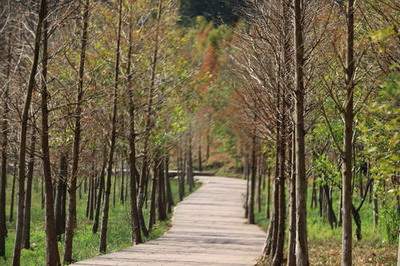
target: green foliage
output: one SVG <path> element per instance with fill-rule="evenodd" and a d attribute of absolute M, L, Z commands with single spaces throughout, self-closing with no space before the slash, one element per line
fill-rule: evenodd
<path fill-rule="evenodd" d="M 313 171 L 316 177 L 319 177 L 318 182 L 324 184 L 335 185 L 335 186 L 340 183 L 340 178 L 341 176 L 336 165 L 332 163 L 332 162 L 324 153 L 313 160 Z"/>
<path fill-rule="evenodd" d="M 386 233 L 389 243 L 394 244 L 398 243 L 398 231 L 400 227 L 400 216 L 399 211 L 394 204 L 390 204 L 389 206 L 384 206 L 381 211 L 382 213 L 381 218 L 382 216 L 382 221 L 384 229 Z"/>

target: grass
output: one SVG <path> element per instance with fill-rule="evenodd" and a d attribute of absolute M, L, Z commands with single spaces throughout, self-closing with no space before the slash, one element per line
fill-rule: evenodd
<path fill-rule="evenodd" d="M 41 199 L 39 187 L 35 187 L 33 191 L 31 233 L 31 250 L 22 249 L 21 265 L 26 266 L 36 266 L 45 264 L 45 242 L 44 219 L 44 210 L 41 209 Z M 92 222 L 85 217 L 86 201 L 86 195 L 84 195 L 78 202 L 77 211 L 77 216 L 78 226 L 75 231 L 73 247 L 73 258 L 78 261 L 98 255 L 99 255 L 99 250 L 100 233 L 92 234 Z M 117 193 L 116 205 L 112 208 L 112 199 L 110 199 L 110 209 L 107 252 L 113 252 L 131 246 L 130 210 L 129 203 L 121 204 L 119 200 L 119 193 Z M 11 265 L 15 236 L 15 218 L 13 222 L 8 224 L 8 237 L 6 243 L 6 259 L 0 258 L 0 265 Z M 157 223 L 153 228 L 148 240 L 157 238 L 164 234 L 170 227 L 170 218 L 166 221 Z M 174 179 L 170 182 L 175 204 L 179 201 L 178 186 L 177 180 Z M 59 244 L 59 249 L 62 255 L 64 248 L 63 240 Z M 148 220 L 148 209 L 144 209 L 144 214 Z M 197 181 L 195 185 L 195 191 L 200 185 Z M 189 195 L 187 186 L 185 190 L 186 196 Z M 7 204 L 11 203 L 8 199 Z M 7 206 L 7 211 L 9 210 L 9 206 Z"/>
<path fill-rule="evenodd" d="M 367 198 L 360 212 L 362 220 L 362 234 L 363 238 L 360 242 L 353 236 L 353 265 L 395 265 L 397 258 L 397 242 L 393 243 L 389 243 L 385 228 L 381 225 L 375 228 L 373 224 L 372 207 Z M 327 220 L 320 217 L 318 208 L 311 208 L 311 189 L 308 193 L 309 201 L 307 205 L 307 223 L 310 261 L 311 265 L 340 265 L 341 253 L 341 227 L 331 229 Z M 262 190 L 261 209 L 259 212 L 256 203 L 255 214 L 255 222 L 266 232 L 269 221 L 266 218 L 266 190 Z M 337 217 L 338 213 L 339 197 L 338 192 L 334 197 L 333 207 Z M 357 207 L 358 202 L 358 198 L 354 194 L 354 203 Z M 382 222 L 384 217 L 380 217 Z M 355 228 L 354 221 L 353 222 L 353 228 Z M 286 195 L 288 201 L 288 193 Z M 286 232 L 286 237 L 289 235 Z"/>

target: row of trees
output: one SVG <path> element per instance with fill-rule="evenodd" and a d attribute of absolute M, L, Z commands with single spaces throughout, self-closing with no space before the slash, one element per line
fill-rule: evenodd
<path fill-rule="evenodd" d="M 399 141 L 398 134 L 393 134 L 399 119 L 389 109 L 397 113 L 398 105 L 398 90 L 399 71 L 398 14 L 399 6 L 396 1 L 320 1 L 280 0 L 276 1 L 249 1 L 247 6 L 242 9 L 243 23 L 236 28 L 229 50 L 230 69 L 225 71 L 228 78 L 221 77 L 220 85 L 230 78 L 236 82 L 228 81 L 235 90 L 230 96 L 232 111 L 238 118 L 228 124 L 239 147 L 234 153 L 241 155 L 248 184 L 246 215 L 250 223 L 254 223 L 255 198 L 263 183 L 261 176 L 273 177 L 273 193 L 268 188 L 267 205 L 272 204 L 271 214 L 268 210 L 269 224 L 263 258 L 266 264 L 281 265 L 284 260 L 284 243 L 287 238 L 287 265 L 309 265 L 307 225 L 307 199 L 311 199 L 312 208 L 319 206 L 321 215 L 326 217 L 332 227 L 342 226 L 342 265 L 352 265 L 353 219 L 356 226 L 355 234 L 359 241 L 362 237 L 362 219 L 360 212 L 366 200 L 371 201 L 376 222 L 383 214 L 388 238 L 394 240 L 398 238 L 399 214 L 399 186 L 398 165 Z M 339 214 L 334 213 L 333 198 L 338 192 L 340 200 Z M 385 96 L 388 102 L 377 110 Z M 375 139 L 379 130 L 380 140 Z M 378 205 L 384 210 L 380 214 Z"/>
<path fill-rule="evenodd" d="M 111 203 L 115 201 L 116 188 L 120 186 L 120 199 L 123 203 L 129 198 L 133 244 L 145 241 L 157 220 L 166 220 L 174 205 L 168 171 L 170 162 L 178 168 L 180 198 L 184 198 L 186 182 L 190 191 L 194 189 L 192 139 L 198 138 L 199 169 L 202 162 L 201 156 L 205 133 L 194 134 L 197 128 L 192 126 L 192 114 L 197 108 L 197 88 L 209 79 L 201 69 L 203 47 L 196 47 L 194 43 L 208 27 L 203 21 L 198 28 L 187 30 L 177 27 L 177 2 L 161 0 L 155 2 L 123 0 L 105 2 L 88 0 L 72 1 L 52 1 L 46 0 L 23 2 L 3 0 L 1 4 L 0 47 L 2 113 L 0 207 L 0 256 L 5 256 L 7 236 L 6 203 L 10 172 L 15 171 L 13 182 L 18 193 L 13 265 L 21 265 L 21 250 L 31 248 L 30 236 L 32 185 L 37 186 L 42 182 L 42 194 L 45 212 L 46 250 L 46 265 L 59 265 L 74 262 L 74 238 L 78 226 L 77 207 L 82 191 L 87 194 L 87 217 L 93 221 L 93 233 L 100 233 L 99 252 L 107 252 L 108 223 Z M 64 242 L 63 259 L 60 259 L 58 241 Z M 149 219 L 144 213 L 144 208 L 149 208 Z M 205 147 L 209 147 L 210 140 L 208 136 Z M 10 201 L 14 200 L 14 186 Z"/>

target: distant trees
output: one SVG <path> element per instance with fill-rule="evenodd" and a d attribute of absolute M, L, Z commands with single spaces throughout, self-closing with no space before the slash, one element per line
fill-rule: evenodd
<path fill-rule="evenodd" d="M 0 45 L 1 65 L 1 149 L 0 216 L 0 256 L 6 256 L 5 244 L 7 239 L 6 199 L 10 190 L 10 222 L 14 213 L 14 183 L 18 191 L 16 234 L 13 261 L 13 265 L 21 265 L 21 248 L 30 248 L 32 199 L 40 192 L 45 215 L 47 265 L 59 265 L 60 261 L 57 241 L 65 241 L 64 263 L 74 262 L 74 235 L 81 226 L 77 208 L 85 201 L 87 219 L 93 222 L 93 234 L 101 230 L 100 252 L 106 252 L 109 229 L 108 225 L 114 206 L 110 204 L 111 191 L 115 191 L 113 201 L 118 196 L 122 205 L 129 199 L 132 224 L 132 243 L 140 243 L 146 240 L 155 222 L 167 220 L 174 204 L 168 168 L 175 163 L 175 149 L 183 151 L 182 156 L 185 166 L 179 170 L 190 169 L 188 178 L 185 173 L 180 180 L 181 198 L 185 195 L 185 182 L 194 190 L 193 167 L 193 157 L 188 148 L 197 132 L 186 138 L 191 118 L 190 110 L 195 110 L 195 98 L 187 88 L 195 83 L 199 63 L 191 64 L 190 54 L 183 53 L 192 49 L 197 31 L 188 32 L 177 26 L 177 7 L 172 1 L 160 1 L 155 4 L 144 1 L 120 0 L 114 3 L 102 3 L 85 0 L 60 3 L 41 1 L 32 5 L 6 1 L 1 7 L 1 37 Z M 6 187 L 7 172 L 18 167 L 18 176 Z M 147 206 L 152 206 L 151 227 L 147 223 Z M 18 162 L 14 164 L 15 149 L 19 153 Z M 13 126 L 16 120 L 21 126 Z M 127 174 L 131 180 L 126 181 Z"/>
<path fill-rule="evenodd" d="M 18 173 L 18 212 L 17 221 L 15 242 L 14 246 L 13 265 L 17 266 L 20 265 L 20 260 L 23 226 L 24 208 L 25 186 L 26 168 L 25 168 L 27 144 L 27 136 L 29 115 L 29 111 L 31 107 L 32 96 L 35 83 L 35 77 L 37 73 L 39 62 L 39 56 L 41 45 L 43 26 L 47 13 L 47 4 L 46 0 L 41 0 L 39 8 L 38 22 L 36 26 L 34 44 L 33 59 L 28 82 L 25 100 L 21 120 L 20 139 L 18 163 L 19 168 Z"/>
<path fill-rule="evenodd" d="M 243 138 L 244 134 L 251 135 L 253 130 L 251 125 L 256 125 L 260 139 L 273 141 L 274 145 L 269 144 L 268 148 L 274 151 L 272 157 L 275 161 L 275 175 L 272 216 L 268 227 L 264 258 L 268 263 L 279 265 L 282 261 L 281 249 L 283 245 L 286 222 L 284 209 L 285 203 L 285 174 L 290 172 L 290 214 L 288 256 L 288 265 L 308 265 L 307 224 L 307 190 L 309 177 L 313 177 L 312 206 L 319 204 L 321 215 L 325 215 L 332 227 L 343 226 L 343 265 L 351 265 L 351 229 L 352 217 L 355 222 L 357 239 L 361 238 L 361 219 L 359 211 L 363 205 L 371 188 L 372 179 L 364 161 L 364 143 L 358 139 L 360 129 L 355 118 L 378 85 L 374 82 L 380 74 L 376 67 L 377 61 L 372 57 L 373 49 L 361 41 L 362 32 L 368 31 L 364 18 L 360 19 L 363 30 L 355 28 L 355 20 L 358 10 L 377 12 L 377 6 L 371 2 L 354 6 L 356 2 L 350 1 L 336 4 L 320 1 L 305 4 L 295 1 L 250 2 L 242 11 L 246 22 L 242 24 L 232 42 L 231 57 L 234 63 L 230 66 L 238 83 L 232 83 L 233 90 L 231 98 L 240 119 L 245 134 L 236 132 L 236 137 Z M 339 213 L 341 217 L 337 220 L 332 201 L 334 187 L 339 190 L 341 197 Z M 388 25 L 388 34 L 383 37 L 387 51 L 395 51 L 387 45 L 392 37 Z M 355 186 L 359 194 L 359 203 L 355 204 L 352 194 Z M 336 114 L 340 114 L 345 124 L 341 127 Z M 258 117 L 257 121 L 252 121 L 252 112 L 257 112 Z M 340 169 L 348 169 L 342 173 L 342 182 L 337 178 L 340 174 Z M 390 3 L 387 12 L 397 7 Z M 323 124 L 325 140 L 321 134 L 321 123 Z M 346 46 L 339 44 L 338 40 L 345 40 Z M 337 138 L 343 138 L 343 144 L 338 144 Z M 317 204 L 317 184 L 319 188 L 319 201 Z M 248 169 L 247 160 L 243 160 L 245 169 Z M 328 34 L 325 29 L 332 29 L 333 34 Z M 244 171 L 247 179 L 250 172 Z M 248 141 L 246 145 L 250 149 L 251 145 Z M 245 211 L 249 215 L 250 206 Z M 306 136 L 311 130 L 311 137 Z M 380 45 L 384 45 L 381 38 Z"/>
<path fill-rule="evenodd" d="M 217 25 L 224 24 L 234 24 L 239 20 L 240 16 L 240 9 L 246 2 L 242 0 L 218 0 L 214 1 L 200 0 L 181 0 L 180 3 L 179 14 L 181 17 L 181 23 L 186 24 L 190 24 L 193 19 L 199 16 L 205 17 L 207 20 L 211 21 Z"/>

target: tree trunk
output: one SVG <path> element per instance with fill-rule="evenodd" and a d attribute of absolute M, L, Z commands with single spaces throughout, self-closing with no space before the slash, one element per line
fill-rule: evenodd
<path fill-rule="evenodd" d="M 356 227 L 356 236 L 358 241 L 360 241 L 362 238 L 362 230 L 361 228 L 362 224 L 361 217 L 359 213 L 359 210 L 355 208 L 353 204 L 352 205 L 352 213 Z"/>
<path fill-rule="evenodd" d="M 256 133 L 255 124 L 254 126 L 252 139 L 251 158 L 251 185 L 250 194 L 249 209 L 248 220 L 249 224 L 254 224 L 255 222 L 254 214 L 255 196 L 256 175 L 257 168 L 256 165 L 256 137 Z"/>
<path fill-rule="evenodd" d="M 317 206 L 317 192 L 316 179 L 314 176 L 313 181 L 312 187 L 311 204 L 311 208 L 316 208 Z"/>
<path fill-rule="evenodd" d="M 186 172 L 187 182 L 189 186 L 189 192 L 192 192 L 193 190 L 194 183 L 193 170 L 192 148 L 192 127 L 190 122 L 189 127 L 189 129 L 187 138 L 187 142 L 186 161 Z"/>
<path fill-rule="evenodd" d="M 264 175 L 263 177 L 262 168 L 262 161 L 260 156 L 257 161 L 258 163 L 258 174 L 257 191 L 257 205 L 258 213 L 262 212 L 261 211 L 262 200 L 261 197 L 262 182 Z"/>
<path fill-rule="evenodd" d="M 271 215 L 271 170 L 272 169 L 268 168 L 267 179 L 268 177 L 267 186 L 267 195 L 266 212 L 266 218 L 269 219 L 270 219 Z"/>
<path fill-rule="evenodd" d="M 35 77 L 37 72 L 41 42 L 42 28 L 43 21 L 46 16 L 46 0 L 41 0 L 39 10 L 38 22 L 36 27 L 35 36 L 33 58 L 27 89 L 21 120 L 20 142 L 19 149 L 19 159 L 18 166 L 19 164 L 18 183 L 18 211 L 16 227 L 13 261 L 13 266 L 20 266 L 21 245 L 23 229 L 24 207 L 24 196 L 25 188 L 24 190 L 26 171 L 26 156 L 27 134 L 28 122 L 33 90 L 35 86 Z"/>
<path fill-rule="evenodd" d="M 332 229 L 336 227 L 337 225 L 337 219 L 333 209 L 332 202 L 332 197 L 329 192 L 329 186 L 325 184 L 323 187 L 325 194 L 326 201 L 327 207 L 327 215 L 328 221 Z"/>
<path fill-rule="evenodd" d="M 296 266 L 296 257 L 295 253 L 296 247 L 296 160 L 295 143 L 296 139 L 295 128 L 292 132 L 292 146 L 291 151 L 292 149 L 291 164 L 292 168 L 291 168 L 290 191 L 290 218 L 288 248 L 288 253 L 287 266 Z"/>
<path fill-rule="evenodd" d="M 120 200 L 121 204 L 124 204 L 125 202 L 125 197 L 124 193 L 125 189 L 125 182 L 124 165 L 124 158 L 121 158 L 121 181 L 120 196 Z"/>
<path fill-rule="evenodd" d="M 185 178 L 183 162 L 182 153 L 182 148 L 178 147 L 177 158 L 177 169 L 179 185 L 178 184 L 179 194 L 179 200 L 182 201 L 184 197 L 185 193 Z"/>
<path fill-rule="evenodd" d="M 88 215 L 89 220 L 93 220 L 94 216 L 94 211 L 96 199 L 96 172 L 94 168 L 93 171 L 93 177 L 92 175 L 91 180 L 90 195 L 91 195 L 90 199 L 89 212 L 89 217 Z"/>
<path fill-rule="evenodd" d="M 87 197 L 86 204 L 86 210 L 85 214 L 86 218 L 89 218 L 90 204 L 92 196 L 92 178 L 89 178 L 89 184 Z"/>
<path fill-rule="evenodd" d="M 23 248 L 30 249 L 30 233 L 31 213 L 32 191 L 32 186 L 35 158 L 36 131 L 35 123 L 33 118 L 30 148 L 30 153 L 28 165 L 28 170 L 26 183 L 25 204 L 24 220 L 23 231 Z"/>
<path fill-rule="evenodd" d="M 10 223 L 13 222 L 14 208 L 15 190 L 16 177 L 17 171 L 17 165 L 15 160 L 15 163 L 13 171 L 14 171 L 13 175 L 12 188 L 11 195 L 10 206 L 9 221 Z"/>
<path fill-rule="evenodd" d="M 40 179 L 41 183 L 41 208 L 43 211 L 45 202 L 44 189 L 44 180 L 42 175 L 41 177 L 41 181 Z"/>
<path fill-rule="evenodd" d="M 129 43 L 127 73 L 127 87 L 129 107 L 128 109 L 129 115 L 129 160 L 128 162 L 130 170 L 130 202 L 131 204 L 130 209 L 131 221 L 132 243 L 138 244 L 143 242 L 139 217 L 137 197 L 137 187 L 139 176 L 138 171 L 136 167 L 136 143 L 135 120 L 135 106 L 133 89 L 132 84 L 132 64 L 133 42 L 132 38 L 134 21 L 133 10 L 133 1 L 131 1 L 129 7 Z"/>
<path fill-rule="evenodd" d="M 166 205 L 166 181 L 164 171 L 165 158 L 161 158 L 158 169 L 158 200 L 158 216 L 160 221 L 164 221 L 167 220 Z"/>
<path fill-rule="evenodd" d="M 208 127 L 207 135 L 206 152 L 206 158 L 207 162 L 210 156 L 210 141 L 211 137 L 210 134 L 210 130 Z M 210 121 L 208 122 L 211 122 L 211 118 L 209 119 Z"/>
<path fill-rule="evenodd" d="M 280 125 L 281 126 L 280 147 L 279 154 L 276 155 L 279 156 L 279 175 L 277 179 L 278 193 L 278 209 L 275 211 L 278 216 L 278 222 L 276 227 L 277 231 L 276 246 L 272 263 L 272 265 L 281 265 L 283 261 L 283 252 L 285 236 L 286 209 L 285 188 L 285 168 L 286 160 L 285 156 L 286 146 L 286 133 L 285 135 L 286 127 L 285 116 L 286 108 L 285 101 L 283 97 L 282 98 L 281 109 L 282 117 Z"/>
<path fill-rule="evenodd" d="M 0 257 L 5 257 L 6 249 L 7 226 L 6 221 L 6 197 L 7 175 L 8 153 L 7 155 L 8 147 L 8 136 L 9 126 L 8 122 L 9 104 L 9 82 L 11 70 L 12 57 L 11 44 L 11 30 L 8 36 L 7 47 L 7 62 L 5 80 L 6 80 L 6 84 L 4 88 L 3 103 L 3 111 L 1 127 L 2 134 L 1 145 L 1 163 L 0 186 Z M 6 45 L 0 40 L 2 46 Z M 1 39 L 6 36 L 0 36 Z M 9 8 L 11 12 L 11 5 Z M 4 5 L 4 9 L 7 7 Z"/>
<path fill-rule="evenodd" d="M 114 177 L 113 192 L 113 199 L 112 203 L 114 209 L 115 208 L 116 200 L 116 194 L 117 180 L 117 176 L 116 171 L 114 171 L 115 173 Z"/>
<path fill-rule="evenodd" d="M 201 136 L 199 136 L 198 152 L 198 169 L 201 173 L 202 169 L 203 171 L 202 166 L 202 158 L 201 143 Z"/>
<path fill-rule="evenodd" d="M 145 197 L 147 193 L 148 175 L 148 155 L 150 132 L 152 127 L 152 123 L 153 119 L 152 116 L 154 91 L 155 89 L 155 80 L 158 60 L 159 44 L 159 37 L 160 25 L 162 6 L 162 0 L 159 0 L 157 17 L 156 34 L 155 32 L 154 48 L 152 60 L 151 65 L 151 83 L 148 90 L 147 108 L 146 112 L 145 123 L 145 133 L 143 147 L 143 161 L 142 165 L 140 185 L 139 190 L 139 213 L 141 213 L 142 208 L 145 201 Z M 142 223 L 142 229 L 145 229 L 145 225 Z M 143 215 L 141 214 L 141 219 L 143 222 Z M 146 232 L 144 232 L 144 233 L 146 237 Z"/>
<path fill-rule="evenodd" d="M 59 176 L 57 184 L 56 194 L 55 209 L 55 213 L 56 233 L 59 240 L 65 232 L 66 205 L 67 184 L 68 168 L 68 161 L 67 156 L 65 152 L 61 152 L 60 156 L 59 169 Z"/>
<path fill-rule="evenodd" d="M 344 113 L 344 125 L 343 148 L 344 153 L 343 156 L 342 192 L 342 199 L 343 203 L 342 214 L 342 260 L 341 262 L 343 266 L 348 266 L 352 265 L 352 187 L 352 168 L 353 164 L 352 160 L 353 156 L 353 143 L 352 139 L 353 135 L 353 121 L 354 117 L 353 108 L 354 78 L 355 67 L 354 58 L 354 0 L 349 0 L 347 4 L 347 9 L 346 13 L 347 21 L 346 60 L 346 75 L 345 79 L 346 83 L 346 103 Z"/>
<path fill-rule="evenodd" d="M 45 218 L 46 240 L 46 265 L 51 266 L 61 265 L 58 248 L 54 211 L 54 203 L 53 188 L 51 170 L 50 152 L 49 143 L 49 131 L 48 118 L 49 114 L 48 107 L 47 73 L 48 51 L 48 22 L 46 18 L 43 22 L 43 40 L 42 63 L 42 79 L 41 102 L 42 124 L 41 140 L 42 144 L 42 157 L 43 171 L 45 194 Z M 44 0 L 44 17 L 47 17 L 47 2 Z"/>
<path fill-rule="evenodd" d="M 100 243 L 99 250 L 101 253 L 105 253 L 107 249 L 107 235 L 108 227 L 109 205 L 111 188 L 112 174 L 114 155 L 115 144 L 116 142 L 117 110 L 118 90 L 120 69 L 120 46 L 121 38 L 122 16 L 122 0 L 118 0 L 118 25 L 116 53 L 115 72 L 115 76 L 113 98 L 113 104 L 111 132 L 110 136 L 111 140 L 108 165 L 107 170 L 107 180 L 105 194 L 105 200 L 103 210 L 103 214 L 101 228 Z"/>
<path fill-rule="evenodd" d="M 73 261 L 72 255 L 74 231 L 76 224 L 76 197 L 77 179 L 80 153 L 81 131 L 81 112 L 82 107 L 83 91 L 85 67 L 85 62 L 87 42 L 90 4 L 88 0 L 86 0 L 83 8 L 82 21 L 81 43 L 80 56 L 78 79 L 78 83 L 76 99 L 76 107 L 74 116 L 75 118 L 74 137 L 73 146 L 71 180 L 70 178 L 68 193 L 69 197 L 68 206 L 68 213 L 66 226 L 65 241 L 64 263 L 72 263 Z"/>
<path fill-rule="evenodd" d="M 270 254 L 274 255 L 276 250 L 277 244 L 278 233 L 279 213 L 279 175 L 280 155 L 279 157 L 281 147 L 280 136 L 280 130 L 279 121 L 277 124 L 276 145 L 276 151 L 275 172 L 274 184 L 273 205 L 273 221 L 271 242 L 269 252 L 268 254 Z"/>
<path fill-rule="evenodd" d="M 98 178 L 99 179 L 98 183 L 99 188 L 98 189 L 98 193 L 96 198 L 97 200 L 95 212 L 94 221 L 92 229 L 93 234 L 97 233 L 98 230 L 100 213 L 102 204 L 103 192 L 105 184 L 105 169 L 107 165 L 107 143 L 104 143 L 103 150 L 103 161 L 101 170 L 100 174 Z"/>
<path fill-rule="evenodd" d="M 155 224 L 156 220 L 156 198 L 157 188 L 159 180 L 159 158 L 158 151 L 156 151 L 157 155 L 155 155 L 155 158 L 153 172 L 152 186 L 151 190 L 150 207 L 150 213 L 148 230 L 151 232 L 154 224 Z"/>
<path fill-rule="evenodd" d="M 295 125 L 296 143 L 295 147 L 296 159 L 296 265 L 301 266 L 305 266 L 309 265 L 307 233 L 307 184 L 305 166 L 306 157 L 305 156 L 305 136 L 304 113 L 304 99 L 305 95 L 304 80 L 304 53 L 303 26 L 304 12 L 301 0 L 293 0 L 294 12 L 294 36 L 295 58 Z"/>
<path fill-rule="evenodd" d="M 249 216 L 249 208 L 250 182 L 249 168 L 248 155 L 244 155 L 244 174 L 246 181 L 246 191 L 244 207 L 245 209 L 245 214 L 244 216 L 247 220 Z"/>
<path fill-rule="evenodd" d="M 167 209 L 168 213 L 171 213 L 172 211 L 172 206 L 174 206 L 174 201 L 171 188 L 169 173 L 169 157 L 168 153 L 167 153 L 164 160 L 164 172 L 166 183 L 166 191 L 167 205 Z"/>

